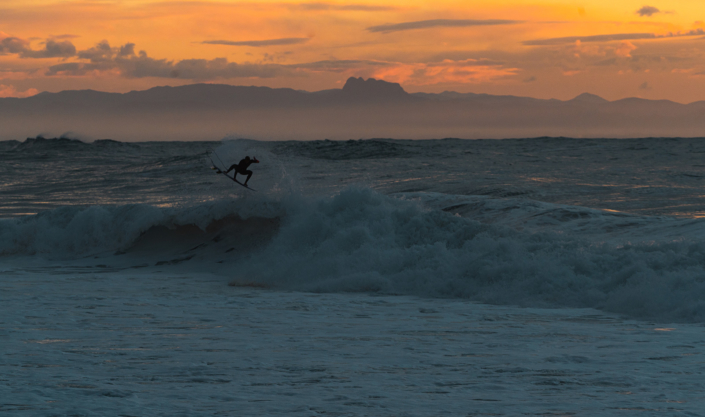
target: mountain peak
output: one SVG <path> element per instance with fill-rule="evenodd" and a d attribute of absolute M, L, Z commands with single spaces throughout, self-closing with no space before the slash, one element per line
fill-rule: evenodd
<path fill-rule="evenodd" d="M 583 93 L 568 101 L 575 102 L 595 104 L 607 103 L 609 101 L 597 95 L 587 93 Z"/>
<path fill-rule="evenodd" d="M 408 93 L 398 84 L 372 78 L 365 80 L 361 77 L 357 78 L 351 76 L 346 82 L 342 90 L 347 95 L 361 98 L 390 99 L 403 97 L 407 97 Z"/>

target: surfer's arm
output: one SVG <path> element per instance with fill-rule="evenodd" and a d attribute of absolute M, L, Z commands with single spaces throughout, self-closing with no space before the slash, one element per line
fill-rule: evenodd
<path fill-rule="evenodd" d="M 237 164 L 234 164 L 230 166 L 227 170 L 228 171 L 225 171 L 226 174 L 230 172 L 232 170 L 237 167 Z"/>

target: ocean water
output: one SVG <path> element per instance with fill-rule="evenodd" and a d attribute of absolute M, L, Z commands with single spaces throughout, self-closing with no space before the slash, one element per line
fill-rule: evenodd
<path fill-rule="evenodd" d="M 705 245 L 704 140 L 675 138 L 615 139 L 538 138 L 519 140 L 394 140 L 262 142 L 242 139 L 202 142 L 130 143 L 40 138 L 0 143 L 0 338 L 9 342 L 0 357 L 0 413 L 11 415 L 586 415 L 700 415 L 705 404 L 702 385 L 705 308 Z M 247 154 L 258 158 L 248 191 L 210 169 L 234 164 Z"/>

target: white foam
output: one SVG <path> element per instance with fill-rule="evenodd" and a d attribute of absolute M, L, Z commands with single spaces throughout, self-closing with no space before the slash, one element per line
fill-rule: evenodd
<path fill-rule="evenodd" d="M 266 249 L 252 256 L 252 260 L 240 267 L 243 275 L 279 287 L 312 291 L 368 291 L 436 297 L 460 297 L 491 303 L 549 307 L 593 307 L 638 317 L 701 321 L 705 319 L 705 281 L 705 245 L 696 241 L 650 240 L 633 242 L 616 239 L 599 243 L 578 233 L 522 231 L 496 224 L 485 224 L 438 210 L 427 210 L 413 203 L 380 195 L 368 189 L 349 189 L 332 198 L 313 201 L 288 212 L 280 232 Z"/>
<path fill-rule="evenodd" d="M 533 203 L 523 205 L 513 201 L 481 200 L 482 222 L 427 206 L 439 203 L 436 195 L 418 201 L 381 195 L 367 188 L 349 188 L 332 197 L 303 198 L 291 195 L 280 200 L 261 198 L 226 200 L 184 208 L 158 208 L 141 205 L 117 207 L 63 208 L 28 217 L 0 222 L 0 238 L 2 254 L 45 254 L 51 257 L 77 257 L 129 248 L 144 232 L 156 226 L 171 228 L 194 225 L 205 231 L 216 220 L 235 216 L 243 220 L 254 216 L 280 219 L 265 232 L 265 242 L 252 234 L 255 226 L 227 229 L 228 236 L 200 235 L 173 249 L 177 267 L 233 276 L 235 281 L 256 283 L 284 289 L 332 292 L 373 292 L 447 298 L 463 298 L 490 303 L 537 307 L 596 308 L 642 318 L 688 321 L 705 321 L 705 243 L 691 238 L 673 239 L 665 225 L 681 225 L 685 220 L 616 215 L 594 210 Z M 162 250 L 150 263 L 170 261 Z M 168 241 L 153 243 L 170 251 Z M 237 256 L 227 251 L 237 243 Z M 166 235 L 156 235 L 154 239 L 171 239 Z M 188 256 L 179 255 L 191 246 Z M 467 197 L 454 198 L 467 202 Z"/>

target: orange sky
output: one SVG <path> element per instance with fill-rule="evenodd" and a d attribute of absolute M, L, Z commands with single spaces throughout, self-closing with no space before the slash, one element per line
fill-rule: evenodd
<path fill-rule="evenodd" d="M 705 3 L 700 0 L 674 0 L 663 2 L 589 0 L 403 1 L 229 1 L 85 0 L 81 1 L 27 0 L 1 0 L 0 5 L 0 96 L 22 97 L 44 91 L 93 88 L 98 90 L 122 92 L 160 85 L 178 85 L 205 82 L 297 88 L 311 91 L 340 87 L 349 76 L 373 77 L 401 83 L 407 91 L 441 92 L 445 90 L 567 99 L 586 91 L 612 100 L 631 96 L 689 102 L 705 99 Z"/>

